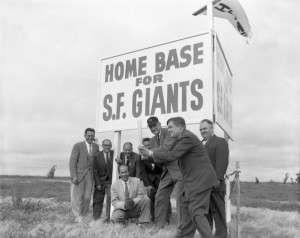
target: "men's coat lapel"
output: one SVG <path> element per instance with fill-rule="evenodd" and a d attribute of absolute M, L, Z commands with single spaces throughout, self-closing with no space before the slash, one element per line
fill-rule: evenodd
<path fill-rule="evenodd" d="M 208 145 L 212 143 L 216 137 L 214 134 L 204 145 L 205 149 L 207 149 Z"/>
<path fill-rule="evenodd" d="M 113 169 L 112 168 L 113 164 L 113 153 L 115 152 L 111 151 L 110 152 L 110 156 L 108 164 L 109 168 Z"/>
<path fill-rule="evenodd" d="M 87 146 L 85 141 L 83 141 L 81 145 L 81 152 L 83 153 L 84 157 L 86 157 L 87 162 L 89 163 L 90 161 L 89 154 L 88 153 Z"/>
<path fill-rule="evenodd" d="M 160 145 L 158 146 L 161 146 L 162 145 L 164 140 L 166 136 L 167 130 L 165 130 L 161 129 L 160 138 Z"/>
<path fill-rule="evenodd" d="M 92 143 L 92 152 L 91 157 L 92 157 L 96 154 L 97 150 L 96 145 L 95 143 Z"/>

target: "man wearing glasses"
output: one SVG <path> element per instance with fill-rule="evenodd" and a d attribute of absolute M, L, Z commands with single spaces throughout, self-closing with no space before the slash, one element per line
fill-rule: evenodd
<path fill-rule="evenodd" d="M 84 136 L 86 141 L 76 143 L 73 148 L 71 154 L 69 165 L 71 180 L 71 206 L 77 222 L 81 222 L 83 218 L 87 215 L 90 203 L 91 196 L 93 187 L 93 157 L 95 153 L 99 151 L 99 146 L 93 142 L 95 137 L 95 130 L 91 128 L 86 128 Z"/>
<path fill-rule="evenodd" d="M 95 185 L 93 199 L 93 219 L 98 220 L 101 216 L 105 194 L 106 194 L 106 215 L 104 219 L 105 222 L 109 221 L 110 217 L 111 195 L 112 174 L 113 166 L 113 157 L 112 144 L 110 140 L 106 139 L 102 141 L 102 149 L 104 150 L 98 152 L 94 155 L 93 164 L 94 179 Z"/>
<path fill-rule="evenodd" d="M 123 146 L 123 152 L 120 153 L 120 158 L 117 157 L 116 161 L 118 164 L 119 165 L 125 164 L 128 166 L 129 170 L 129 176 L 132 177 L 136 177 L 142 180 L 141 170 L 140 163 L 140 155 L 134 152 L 133 151 L 133 146 L 131 142 L 125 142 Z"/>
<path fill-rule="evenodd" d="M 177 209 L 178 221 L 180 224 L 182 212 L 180 208 L 181 206 L 181 192 L 183 187 L 182 180 L 182 176 L 177 161 L 162 163 L 163 172 L 162 173 L 161 178 L 157 192 L 155 196 L 155 213 L 156 229 L 162 229 L 167 221 L 167 223 L 169 219 L 170 209 L 170 196 L 177 182 L 178 183 L 177 202 Z M 176 142 L 177 138 L 171 138 L 170 134 L 167 128 L 162 128 L 160 123 L 157 117 L 151 116 L 153 117 L 148 118 L 147 123 L 150 130 L 154 135 L 151 139 L 151 148 L 155 151 L 167 151 L 171 150 L 172 146 Z M 168 209 L 165 208 L 169 207 Z"/>

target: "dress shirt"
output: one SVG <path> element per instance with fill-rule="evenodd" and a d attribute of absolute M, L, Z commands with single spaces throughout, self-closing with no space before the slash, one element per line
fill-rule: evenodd
<path fill-rule="evenodd" d="M 202 142 L 204 146 L 210 138 L 216 134 L 212 134 L 212 135 L 208 140 L 204 140 L 203 138 Z"/>
<path fill-rule="evenodd" d="M 91 142 L 91 144 L 90 144 L 85 141 L 87 147 L 88 155 L 90 151 L 90 147 L 91 149 L 91 154 L 92 152 L 93 147 Z"/>

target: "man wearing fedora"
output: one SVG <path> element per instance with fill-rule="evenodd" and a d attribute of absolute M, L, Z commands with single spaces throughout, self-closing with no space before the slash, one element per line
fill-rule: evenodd
<path fill-rule="evenodd" d="M 177 201 L 177 206 L 178 224 L 181 220 L 181 200 L 182 194 L 181 194 L 183 186 L 182 181 L 182 176 L 177 161 L 161 163 L 163 170 L 157 192 L 155 198 L 155 220 L 157 229 L 161 229 L 164 227 L 165 223 L 169 221 L 171 212 L 170 201 L 170 196 L 176 184 L 178 184 Z M 154 135 L 151 139 L 150 144 L 153 151 L 167 151 L 171 150 L 172 146 L 176 142 L 177 138 L 171 138 L 170 134 L 166 128 L 162 128 L 160 123 L 157 117 L 153 116 L 148 118 L 147 123 L 150 130 Z M 150 160 L 153 158 L 149 158 Z"/>

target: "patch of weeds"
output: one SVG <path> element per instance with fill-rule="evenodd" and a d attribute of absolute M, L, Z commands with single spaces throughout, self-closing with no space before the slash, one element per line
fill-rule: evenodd
<path fill-rule="evenodd" d="M 43 209 L 43 205 L 41 201 L 40 200 L 36 201 L 32 200 L 31 198 L 27 199 L 23 199 L 23 188 L 18 184 L 14 184 L 16 185 L 12 187 L 11 190 L 12 209 L 21 210 L 25 212 L 27 214 L 31 214 L 31 213 L 39 211 Z"/>
<path fill-rule="evenodd" d="M 43 205 L 41 201 L 34 201 L 31 199 L 24 199 L 26 200 L 21 200 L 21 202 L 19 202 L 13 203 L 12 208 L 14 209 L 23 210 L 26 214 L 30 214 L 34 212 L 37 212 L 43 209 Z"/>

